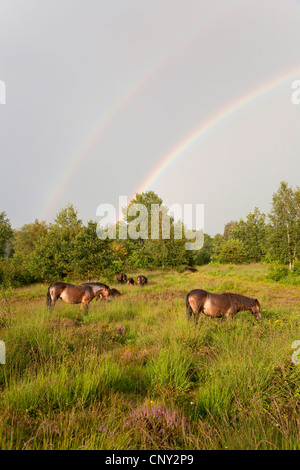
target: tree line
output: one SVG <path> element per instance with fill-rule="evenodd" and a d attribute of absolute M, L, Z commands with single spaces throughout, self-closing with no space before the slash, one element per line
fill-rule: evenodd
<path fill-rule="evenodd" d="M 266 262 L 272 265 L 274 280 L 290 272 L 300 274 L 300 264 L 298 260 L 300 249 L 300 187 L 294 189 L 285 182 L 281 182 L 279 188 L 273 195 L 271 212 L 267 215 L 261 212 L 257 207 L 243 219 L 228 222 L 225 226 L 222 234 L 217 234 L 213 237 L 205 233 L 203 247 L 196 251 L 187 251 L 185 247 L 186 239 L 177 239 L 174 235 L 175 221 L 170 217 L 170 239 L 162 239 L 160 222 L 160 236 L 156 240 L 140 238 L 136 240 L 129 239 L 100 239 L 97 235 L 97 222 L 90 219 L 85 225 L 79 217 L 77 210 L 70 204 L 59 212 L 51 224 L 37 220 L 18 229 L 13 229 L 6 213 L 0 213 L 0 284 L 5 285 L 19 286 L 37 282 L 50 282 L 63 279 L 67 280 L 100 278 L 104 276 L 109 277 L 122 270 L 145 269 L 181 269 L 186 265 L 204 265 L 212 262 L 237 264 L 256 262 Z M 130 203 L 144 204 L 149 210 L 152 204 L 164 205 L 162 199 L 151 190 L 137 195 Z M 119 221 L 115 229 L 118 236 Z"/>

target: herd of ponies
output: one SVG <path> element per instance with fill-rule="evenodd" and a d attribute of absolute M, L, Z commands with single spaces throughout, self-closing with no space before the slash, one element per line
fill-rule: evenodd
<path fill-rule="evenodd" d="M 254 316 L 256 320 L 261 319 L 260 304 L 258 300 L 239 294 L 228 292 L 223 292 L 219 294 L 209 292 L 202 289 L 193 289 L 186 295 L 186 310 L 189 320 L 193 317 L 196 325 L 201 312 L 209 317 L 216 318 L 222 317 L 225 319 L 231 320 L 239 311 L 250 311 Z M 49 287 L 47 293 L 47 304 L 50 309 L 53 308 L 57 300 L 60 299 L 69 304 L 81 304 L 81 307 L 88 311 L 89 304 L 94 298 L 97 300 L 101 298 L 110 301 L 113 297 L 122 295 L 117 289 L 111 288 L 106 284 L 98 282 L 89 282 L 78 285 L 71 284 L 63 282 L 54 282 Z M 133 286 L 135 282 L 133 278 L 128 278 L 125 273 L 119 273 L 116 277 L 118 283 Z M 142 287 L 148 283 L 147 277 L 143 275 L 139 275 L 136 279 L 136 284 Z"/>

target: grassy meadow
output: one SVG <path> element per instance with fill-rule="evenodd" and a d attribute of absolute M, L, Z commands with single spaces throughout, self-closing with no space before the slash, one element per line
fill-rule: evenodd
<path fill-rule="evenodd" d="M 6 365 L 0 365 L 0 449 L 101 449 L 105 450 L 166 449 L 300 449 L 300 365 L 292 363 L 292 342 L 300 339 L 300 285 L 289 285 L 268 280 L 266 266 L 258 264 L 246 265 L 210 265 L 199 267 L 197 272 L 128 272 L 127 276 L 147 275 L 149 284 L 144 287 L 110 284 L 124 295 L 109 302 L 93 300 L 86 316 L 79 305 L 72 306 L 59 301 L 51 313 L 46 308 L 47 285 L 40 284 L 0 292 L 0 339 L 6 344 Z M 239 313 L 231 322 L 201 317 L 197 327 L 187 319 L 185 311 L 185 296 L 192 288 L 203 288 L 214 292 L 231 291 L 258 298 L 261 304 L 263 319 L 258 323 L 249 312 Z"/>

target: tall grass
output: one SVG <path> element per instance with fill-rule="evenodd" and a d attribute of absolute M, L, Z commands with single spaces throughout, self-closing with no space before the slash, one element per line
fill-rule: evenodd
<path fill-rule="evenodd" d="M 268 280 L 265 266 L 250 265 L 242 267 L 212 266 L 200 268 L 197 273 L 156 272 L 146 273 L 150 283 L 145 288 L 120 286 L 123 296 L 109 303 L 102 301 L 91 303 L 88 316 L 81 312 L 79 307 L 59 303 L 51 313 L 45 307 L 46 286 L 34 286 L 31 294 L 29 288 L 14 290 L 0 305 L 0 339 L 6 343 L 6 364 L 0 366 L 0 449 L 273 449 L 299 449 L 300 435 L 299 411 L 300 405 L 300 367 L 292 362 L 292 342 L 300 338 L 299 287 L 279 285 Z M 196 286 L 216 291 L 232 289 L 261 299 L 263 320 L 257 323 L 250 313 L 240 313 L 230 323 L 202 316 L 197 327 L 185 317 L 185 294 Z"/>

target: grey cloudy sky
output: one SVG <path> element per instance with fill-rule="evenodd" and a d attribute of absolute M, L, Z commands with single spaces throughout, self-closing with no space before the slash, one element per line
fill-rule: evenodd
<path fill-rule="evenodd" d="M 0 0 L 0 79 L 6 83 L 6 105 L 0 105 L 0 152 L 1 162 L 0 211 L 5 210 L 15 229 L 38 218 L 51 221 L 57 212 L 69 202 L 74 204 L 83 220 L 95 219 L 97 206 L 102 203 L 118 204 L 119 195 L 131 196 L 143 183 L 155 168 L 195 130 L 211 118 L 266 84 L 266 91 L 254 97 L 213 125 L 159 174 L 150 187 L 161 196 L 166 204 L 204 203 L 205 207 L 205 231 L 212 235 L 222 231 L 226 222 L 244 217 L 257 206 L 264 212 L 269 212 L 273 193 L 283 179 L 293 186 L 299 185 L 300 163 L 300 106 L 291 103 L 291 82 L 300 78 L 300 2 L 295 0 L 65 0 Z M 276 86 L 271 85 L 281 77 Z"/>

